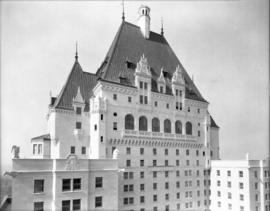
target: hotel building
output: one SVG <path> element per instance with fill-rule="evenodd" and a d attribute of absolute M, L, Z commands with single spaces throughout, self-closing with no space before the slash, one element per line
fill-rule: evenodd
<path fill-rule="evenodd" d="M 209 210 L 210 180 L 210 159 L 219 159 L 219 129 L 208 111 L 209 103 L 203 97 L 171 48 L 164 35 L 163 28 L 159 34 L 150 30 L 150 7 L 142 6 L 138 9 L 139 15 L 137 26 L 126 21 L 124 15 L 118 31 L 103 61 L 95 73 L 84 71 L 79 63 L 78 54 L 76 53 L 74 65 L 59 95 L 50 99 L 49 108 L 47 118 L 48 130 L 46 134 L 32 139 L 31 144 L 33 155 L 30 159 L 14 158 L 12 173 L 13 178 L 12 195 L 12 210 L 18 210 L 22 209 L 39 211 L 44 210 L 138 210 L 142 211 L 197 210 Z"/>

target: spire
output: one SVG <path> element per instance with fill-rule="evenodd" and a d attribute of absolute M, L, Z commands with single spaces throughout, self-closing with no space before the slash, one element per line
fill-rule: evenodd
<path fill-rule="evenodd" d="M 76 46 L 75 59 L 77 62 L 78 58 L 78 45 L 76 41 Z"/>
<path fill-rule="evenodd" d="M 125 10 L 124 5 L 124 0 L 122 0 L 122 21 L 125 21 L 125 13 L 124 8 Z"/>
<path fill-rule="evenodd" d="M 163 17 L 161 17 L 161 35 L 163 36 L 164 35 L 163 24 Z"/>

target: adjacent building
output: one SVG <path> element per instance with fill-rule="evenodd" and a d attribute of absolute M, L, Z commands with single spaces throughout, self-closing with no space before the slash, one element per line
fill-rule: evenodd
<path fill-rule="evenodd" d="M 96 73 L 83 71 L 76 52 L 75 61 L 71 71 L 61 91 L 57 97 L 51 97 L 47 118 L 48 130 L 46 134 L 32 139 L 31 144 L 33 155 L 30 159 L 13 158 L 13 171 L 9 174 L 13 175 L 13 210 L 18 210 L 23 207 L 28 210 L 129 210 L 152 211 L 187 210 L 209 210 L 210 200 L 210 159 L 219 159 L 219 129 L 208 111 L 209 103 L 203 97 L 170 46 L 164 35 L 163 28 L 159 34 L 150 30 L 150 8 L 146 6 L 140 6 L 139 11 L 138 26 L 128 22 L 122 16 L 122 22 L 109 50 Z"/>
<path fill-rule="evenodd" d="M 249 160 L 247 156 L 247 160 L 216 160 L 211 162 L 211 210 L 220 211 L 228 210 L 239 211 L 270 211 L 270 179 L 269 160 Z"/>

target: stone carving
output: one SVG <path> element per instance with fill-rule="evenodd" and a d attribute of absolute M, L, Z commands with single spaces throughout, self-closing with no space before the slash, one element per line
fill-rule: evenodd
<path fill-rule="evenodd" d="M 185 83 L 183 75 L 182 67 L 181 67 L 178 65 L 173 75 L 172 79 L 172 83 L 177 84 L 179 84 L 184 85 Z"/>
<path fill-rule="evenodd" d="M 19 158 L 20 148 L 19 146 L 13 145 L 12 148 L 11 152 L 13 153 L 13 158 Z"/>
<path fill-rule="evenodd" d="M 148 76 L 152 77 L 151 76 L 151 73 L 150 68 L 148 64 L 147 58 L 144 55 L 144 53 L 140 59 L 140 60 L 137 64 L 137 66 L 135 72 L 135 73 L 142 74 Z"/>
<path fill-rule="evenodd" d="M 116 148 L 113 152 L 113 159 L 118 159 L 119 157 L 119 150 L 117 149 Z"/>
<path fill-rule="evenodd" d="M 159 75 L 158 82 L 160 83 L 164 83 L 165 84 L 164 72 L 163 68 L 161 68 L 160 77 Z"/>
<path fill-rule="evenodd" d="M 78 163 L 78 159 L 76 155 L 69 155 L 67 158 L 66 166 L 66 170 L 71 170 L 69 171 L 75 170 L 77 169 Z"/>

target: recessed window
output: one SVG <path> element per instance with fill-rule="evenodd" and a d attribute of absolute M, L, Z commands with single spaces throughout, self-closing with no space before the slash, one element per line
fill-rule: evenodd
<path fill-rule="evenodd" d="M 148 89 L 148 85 L 145 81 L 144 85 L 144 89 L 147 90 Z"/>
<path fill-rule="evenodd" d="M 154 103 L 155 107 L 159 106 L 158 105 L 158 102 L 156 100 Z"/>
<path fill-rule="evenodd" d="M 96 177 L 95 180 L 95 187 L 98 188 L 102 188 L 103 186 L 103 178 L 101 177 Z"/>
<path fill-rule="evenodd" d="M 127 147 L 126 150 L 126 154 L 129 155 L 131 154 L 131 150 L 130 147 Z"/>
<path fill-rule="evenodd" d="M 144 191 L 144 184 L 140 184 L 140 191 Z"/>
<path fill-rule="evenodd" d="M 86 147 L 82 147 L 81 149 L 81 153 L 82 155 L 86 154 Z"/>
<path fill-rule="evenodd" d="M 113 99 L 116 100 L 117 100 L 117 94 L 113 94 Z"/>
<path fill-rule="evenodd" d="M 168 155 L 168 149 L 165 149 L 164 151 L 165 155 Z"/>
<path fill-rule="evenodd" d="M 176 166 L 179 166 L 180 164 L 179 160 L 176 160 Z"/>
<path fill-rule="evenodd" d="M 169 171 L 165 171 L 165 176 L 166 178 L 169 177 Z"/>
<path fill-rule="evenodd" d="M 189 156 L 189 150 L 187 148 L 186 153 L 186 155 Z"/>
<path fill-rule="evenodd" d="M 131 166 L 131 160 L 126 160 L 126 166 L 129 167 Z"/>
<path fill-rule="evenodd" d="M 102 196 L 98 196 L 96 197 L 95 198 L 95 207 L 102 207 Z"/>
<path fill-rule="evenodd" d="M 62 203 L 62 211 L 70 211 L 70 205 L 71 207 L 70 203 L 71 204 L 70 201 L 71 200 L 63 200 Z"/>
<path fill-rule="evenodd" d="M 117 122 L 113 122 L 113 130 L 117 130 Z"/>
<path fill-rule="evenodd" d="M 140 89 L 143 89 L 143 83 L 144 82 L 140 81 Z"/>
<path fill-rule="evenodd" d="M 239 171 L 239 177 L 243 177 L 243 171 Z"/>
<path fill-rule="evenodd" d="M 153 171 L 153 178 L 156 178 L 157 176 L 157 172 L 155 171 Z"/>
<path fill-rule="evenodd" d="M 71 146 L 70 151 L 71 154 L 75 154 L 75 146 Z"/>
<path fill-rule="evenodd" d="M 128 102 L 131 103 L 132 101 L 132 97 L 129 96 L 128 98 Z"/>
<path fill-rule="evenodd" d="M 76 107 L 76 113 L 77 115 L 81 115 L 82 111 L 82 108 L 80 107 Z"/>
<path fill-rule="evenodd" d="M 81 129 L 82 124 L 80 123 L 82 122 L 76 122 L 76 129 Z"/>
<path fill-rule="evenodd" d="M 153 166 L 156 166 L 157 164 L 157 160 L 153 160 Z"/>
<path fill-rule="evenodd" d="M 167 102 L 166 107 L 168 110 L 169 108 L 169 104 Z"/>
<path fill-rule="evenodd" d="M 217 182 L 217 186 L 220 186 L 221 185 L 221 181 L 219 179 Z"/>
<path fill-rule="evenodd" d="M 198 137 L 200 137 L 200 129 L 198 132 Z"/>
<path fill-rule="evenodd" d="M 102 144 L 103 140 L 103 136 L 100 136 L 100 141 Z"/>
<path fill-rule="evenodd" d="M 40 180 L 34 180 L 34 193 L 40 193 L 44 192 L 44 180 L 42 179 L 43 180 L 38 179 Z"/>
<path fill-rule="evenodd" d="M 153 155 L 156 155 L 157 153 L 157 149 L 155 148 L 153 148 Z"/>
<path fill-rule="evenodd" d="M 96 132 L 97 128 L 97 124 L 94 125 L 94 129 Z"/>
<path fill-rule="evenodd" d="M 144 155 L 144 148 L 140 148 L 140 155 Z"/>
<path fill-rule="evenodd" d="M 73 211 L 80 211 L 81 209 L 81 200 L 79 199 L 74 199 L 73 202 Z"/>
<path fill-rule="evenodd" d="M 62 179 L 62 191 L 71 191 L 71 179 Z"/>
<path fill-rule="evenodd" d="M 145 201 L 144 196 L 140 196 L 140 203 L 144 203 Z"/>
<path fill-rule="evenodd" d="M 176 176 L 179 177 L 180 175 L 180 171 L 178 169 L 176 172 Z"/>
<path fill-rule="evenodd" d="M 182 110 L 182 103 L 180 103 L 180 110 Z"/>
<path fill-rule="evenodd" d="M 144 165 L 144 160 L 140 160 L 140 166 L 143 167 Z"/>
<path fill-rule="evenodd" d="M 153 195 L 153 200 L 154 202 L 157 201 L 157 195 L 155 195 L 157 194 Z M 157 210 L 157 209 L 156 208 L 156 210 Z"/>
<path fill-rule="evenodd" d="M 165 189 L 169 189 L 169 183 L 167 181 L 165 184 Z"/>
<path fill-rule="evenodd" d="M 177 181 L 176 183 L 176 187 L 179 188 L 180 188 L 180 181 Z"/>
<path fill-rule="evenodd" d="M 44 202 L 34 202 L 34 211 L 43 211 L 44 209 Z"/>
<path fill-rule="evenodd" d="M 142 178 L 143 180 L 144 176 L 144 172 L 140 172 L 140 178 Z"/>
<path fill-rule="evenodd" d="M 188 107 L 188 112 L 190 112 L 190 107 Z"/>
<path fill-rule="evenodd" d="M 176 149 L 176 155 L 179 155 L 179 149 Z"/>
<path fill-rule="evenodd" d="M 101 120 L 103 120 L 103 114 L 101 114 L 100 117 Z"/>
<path fill-rule="evenodd" d="M 81 178 L 74 178 L 73 181 L 73 190 L 80 190 L 81 188 Z"/>
<path fill-rule="evenodd" d="M 140 104 L 143 104 L 143 95 L 140 95 Z"/>
<path fill-rule="evenodd" d="M 144 104 L 148 104 L 148 97 L 146 96 L 144 96 Z"/>
<path fill-rule="evenodd" d="M 165 160 L 165 166 L 168 166 L 169 164 L 168 160 Z"/>
<path fill-rule="evenodd" d="M 156 190 L 157 188 L 157 183 L 153 183 L 153 190 Z"/>

